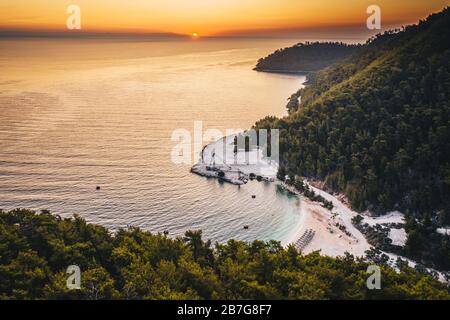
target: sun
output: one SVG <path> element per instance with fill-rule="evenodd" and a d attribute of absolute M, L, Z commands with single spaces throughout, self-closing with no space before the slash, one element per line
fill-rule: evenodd
<path fill-rule="evenodd" d="M 196 32 L 192 33 L 192 35 L 193 38 L 198 38 L 199 36 L 200 35 Z"/>

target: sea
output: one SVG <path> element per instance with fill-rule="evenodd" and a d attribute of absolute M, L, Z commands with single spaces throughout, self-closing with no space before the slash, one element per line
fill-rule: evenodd
<path fill-rule="evenodd" d="M 0 41 L 0 209 L 26 208 L 38 211 L 46 209 L 63 217 L 79 215 L 91 223 L 103 225 L 112 231 L 133 226 L 155 233 L 167 231 L 170 237 L 182 236 L 187 230 L 202 230 L 204 239 L 221 242 L 233 239 L 248 241 L 257 240 L 276 240 L 287 245 L 299 227 L 301 201 L 283 191 L 277 183 L 251 181 L 241 187 L 191 174 L 190 168 L 194 163 L 194 122 L 201 123 L 202 130 L 214 129 L 224 133 L 228 130 L 248 129 L 258 120 L 267 116 L 282 116 L 286 114 L 287 98 L 303 86 L 304 76 L 255 72 L 253 68 L 258 59 L 279 48 L 296 44 L 297 39 L 125 39 L 7 38 Z M 191 136 L 192 149 L 188 144 L 190 164 L 173 162 L 173 149 L 179 142 L 173 135 L 180 130 Z"/>

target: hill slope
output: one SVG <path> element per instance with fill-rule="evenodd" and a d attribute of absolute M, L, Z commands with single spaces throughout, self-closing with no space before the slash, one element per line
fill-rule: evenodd
<path fill-rule="evenodd" d="M 400 274 L 385 266 L 381 266 L 382 278 L 382 290 L 369 290 L 366 285 L 368 263 L 356 260 L 350 256 L 339 258 L 321 257 L 318 253 L 302 256 L 292 247 L 284 249 L 276 242 L 260 242 L 247 243 L 231 240 L 226 244 L 212 247 L 201 239 L 201 232 L 187 232 L 184 238 L 171 239 L 159 234 L 153 235 L 135 228 L 120 231 L 113 236 L 104 227 L 88 224 L 81 218 L 61 219 L 46 212 L 39 214 L 23 210 L 4 212 L 0 211 L 0 299 L 288 299 L 450 299 L 449 288 L 428 276 L 422 275 L 407 267 Z M 68 277 L 66 270 L 69 265 L 78 265 L 81 270 L 81 290 L 69 290 L 66 285 Z"/>
<path fill-rule="evenodd" d="M 437 226 L 450 224 L 450 41 L 450 10 L 446 9 L 413 26 L 398 32 L 390 32 L 377 36 L 348 58 L 318 73 L 311 85 L 299 92 L 302 98 L 300 104 L 290 103 L 288 116 L 282 119 L 266 118 L 256 124 L 257 128 L 280 128 L 281 171 L 326 181 L 327 188 L 346 193 L 354 208 L 361 211 L 368 209 L 382 213 L 391 210 L 398 209 L 408 214 L 409 220 L 407 227 L 409 235 L 405 253 L 411 257 L 442 269 L 450 270 L 450 239 L 435 232 Z"/>

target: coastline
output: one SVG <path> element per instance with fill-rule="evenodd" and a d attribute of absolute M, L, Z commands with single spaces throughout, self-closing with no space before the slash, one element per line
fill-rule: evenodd
<path fill-rule="evenodd" d="M 343 256 L 347 252 L 357 257 L 364 257 L 366 251 L 374 247 L 368 243 L 366 236 L 353 225 L 352 218 L 358 215 L 362 216 L 365 222 L 372 226 L 377 225 L 404 224 L 404 214 L 397 211 L 389 212 L 381 216 L 371 216 L 369 212 L 359 213 L 352 210 L 345 202 L 345 197 L 342 195 L 332 195 L 323 190 L 313 186 L 306 180 L 303 181 L 317 194 L 332 202 L 335 207 L 331 210 L 326 209 L 317 202 L 314 202 L 305 197 L 292 187 L 282 184 L 290 192 L 298 196 L 302 201 L 301 213 L 303 217 L 301 219 L 301 225 L 289 243 L 294 243 L 308 230 L 314 230 L 315 234 L 310 243 L 303 248 L 302 253 L 307 254 L 319 250 L 321 254 L 334 257 Z M 406 262 L 408 266 L 414 268 L 418 263 L 406 257 L 393 253 L 379 250 L 389 258 L 388 265 L 398 271 L 396 263 L 398 258 Z M 436 273 L 440 282 L 448 283 L 443 273 L 437 270 L 430 268 L 424 268 L 429 272 Z M 393 241 L 399 241 L 399 245 L 404 245 L 406 241 L 406 237 L 401 239 L 394 238 Z M 341 230 L 340 226 L 345 226 L 345 231 Z M 390 237 L 394 234 L 390 233 Z"/>
<path fill-rule="evenodd" d="M 358 215 L 362 217 L 364 222 L 371 226 L 379 225 L 386 226 L 393 224 L 404 224 L 404 215 L 397 211 L 389 212 L 382 216 L 372 216 L 369 212 L 359 213 L 351 209 L 344 195 L 334 195 L 323 190 L 319 184 L 305 180 L 304 181 L 314 192 L 333 204 L 333 210 L 326 209 L 320 202 L 312 201 L 304 196 L 293 187 L 283 182 L 276 182 L 276 175 L 278 166 L 263 161 L 253 165 L 239 164 L 228 165 L 226 161 L 221 161 L 215 164 L 216 171 L 208 165 L 208 161 L 213 161 L 212 154 L 217 150 L 230 150 L 233 146 L 233 134 L 203 147 L 199 162 L 191 168 L 191 172 L 208 178 L 216 178 L 238 186 L 248 183 L 250 173 L 260 173 L 264 181 L 277 183 L 288 192 L 300 198 L 301 202 L 300 211 L 300 217 L 297 228 L 284 246 L 293 245 L 304 254 L 308 254 L 317 251 L 322 255 L 334 257 L 343 256 L 348 253 L 358 257 L 365 257 L 368 250 L 374 248 L 368 241 L 365 235 L 352 223 L 352 219 Z M 399 257 L 413 269 L 418 263 L 410 259 L 393 253 L 379 250 L 389 258 L 388 265 L 398 270 L 396 263 Z M 406 233 L 392 232 L 388 236 L 398 245 L 403 246 L 406 241 Z M 426 269 L 437 274 L 440 281 L 445 282 L 445 278 L 441 272 L 430 268 Z M 241 150 L 238 154 L 238 158 L 243 157 L 246 153 Z M 252 156 L 257 158 L 259 150 L 254 150 Z M 219 170 L 226 174 L 222 177 L 218 177 Z M 392 230 L 405 230 L 401 228 Z"/>
<path fill-rule="evenodd" d="M 302 247 L 302 252 L 307 253 L 319 250 L 324 254 L 330 256 L 341 256 L 348 252 L 356 256 L 362 257 L 372 246 L 368 243 L 364 235 L 352 224 L 352 218 L 359 214 L 350 209 L 343 198 L 339 199 L 324 191 L 311 185 L 311 183 L 305 180 L 306 184 L 314 191 L 333 203 L 334 207 L 331 211 L 323 207 L 320 203 L 309 200 L 292 187 L 282 182 L 281 183 L 282 188 L 295 195 L 301 199 L 299 227 L 293 233 L 287 244 L 293 244 L 308 230 L 314 231 L 315 235 L 306 243 Z M 238 150 L 235 158 L 233 151 L 233 139 L 235 135 L 230 135 L 204 146 L 201 152 L 199 161 L 191 168 L 191 172 L 204 177 L 218 179 L 239 186 L 247 183 L 250 178 L 250 174 L 260 177 L 262 181 L 275 182 L 278 168 L 277 164 L 269 163 L 259 158 L 261 154 L 259 148 L 248 153 L 248 159 L 259 160 L 254 164 L 243 164 L 246 154 L 245 150 Z M 398 220 L 391 221 L 384 219 L 383 223 L 398 222 Z M 372 218 L 371 223 L 375 223 L 376 218 Z M 223 172 L 223 176 L 219 176 L 219 172 Z M 235 165 L 233 160 L 237 160 Z"/>
<path fill-rule="evenodd" d="M 266 69 L 256 68 L 256 67 L 252 70 L 259 72 L 271 73 L 286 74 L 299 75 L 303 75 L 307 76 L 311 73 L 318 72 L 316 71 L 295 70 L 291 70 L 275 69 Z"/>
<path fill-rule="evenodd" d="M 316 184 L 303 180 L 315 193 L 333 203 L 334 208 L 330 210 L 323 207 L 321 203 L 312 201 L 305 197 L 292 187 L 281 181 L 282 188 L 301 199 L 300 216 L 299 226 L 290 239 L 286 244 L 294 244 L 306 231 L 311 230 L 315 232 L 314 236 L 302 246 L 302 253 L 309 253 L 320 250 L 324 255 L 333 256 L 342 256 L 347 252 L 359 257 L 364 256 L 366 251 L 372 248 L 363 234 L 352 224 L 352 218 L 360 214 L 351 209 L 344 196 L 334 196 L 319 188 Z M 256 177 L 261 177 L 261 181 L 275 182 L 278 168 L 277 164 L 268 162 L 261 158 L 261 150 L 257 149 L 249 152 L 239 149 L 235 157 L 233 150 L 233 140 L 235 135 L 230 135 L 204 146 L 201 152 L 198 163 L 191 168 L 191 172 L 204 177 L 218 179 L 239 186 L 247 183 L 252 173 Z M 375 218 L 365 214 L 364 217 L 365 221 L 372 225 L 379 223 L 387 224 L 392 223 L 402 223 L 403 214 L 399 213 L 394 215 Z M 391 263 L 394 264 L 397 256 L 386 253 L 392 259 Z M 252 164 L 245 164 L 246 154 L 248 158 L 253 160 Z M 219 176 L 219 172 L 223 172 L 223 176 Z"/>
<path fill-rule="evenodd" d="M 348 253 L 356 257 L 362 258 L 367 256 L 366 252 L 376 248 L 369 243 L 367 233 L 362 231 L 351 220 L 357 216 L 362 217 L 364 225 L 387 227 L 389 231 L 387 237 L 393 245 L 403 247 L 407 239 L 407 235 L 404 229 L 404 214 L 398 211 L 388 212 L 382 216 L 374 216 L 368 211 L 360 213 L 353 210 L 345 195 L 328 193 L 322 182 L 304 180 L 305 184 L 318 195 L 333 204 L 332 210 L 326 208 L 319 202 L 312 201 L 293 188 L 281 181 L 282 188 L 301 199 L 300 218 L 297 228 L 284 246 L 293 245 L 305 255 L 319 250 L 322 255 L 334 257 L 343 256 Z M 200 160 L 191 168 L 191 172 L 208 178 L 215 178 L 239 186 L 258 177 L 257 181 L 277 182 L 278 165 L 262 160 L 262 152 L 258 149 L 247 152 L 239 149 L 236 155 L 233 151 L 233 140 L 237 133 L 220 139 L 204 146 L 200 154 Z M 410 259 L 391 252 L 377 250 L 383 255 L 387 256 L 388 260 L 387 264 L 398 271 L 397 261 L 400 257 L 410 267 L 414 268 L 418 263 Z M 306 75 L 306 80 L 302 85 L 308 85 L 308 76 L 314 72 L 306 71 L 265 70 L 254 68 L 255 71 L 272 73 Z M 443 274 L 435 269 L 424 267 L 430 272 L 437 274 L 439 281 L 447 282 Z M 255 165 L 241 162 L 247 157 L 257 160 Z M 448 229 L 440 231 L 447 233 Z M 392 225 L 398 225 L 392 229 Z"/>

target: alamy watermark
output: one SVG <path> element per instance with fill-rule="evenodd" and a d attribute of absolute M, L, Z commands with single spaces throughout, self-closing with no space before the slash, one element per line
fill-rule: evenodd
<path fill-rule="evenodd" d="M 80 30 L 81 28 L 81 10 L 79 6 L 77 5 L 72 4 L 67 7 L 66 12 L 66 13 L 70 15 L 67 19 L 66 22 L 66 26 L 68 30 Z"/>
<path fill-rule="evenodd" d="M 66 285 L 69 290 L 77 290 L 81 289 L 81 270 L 79 266 L 75 265 L 71 265 L 67 268 L 66 273 L 69 275 L 66 282 Z"/>
<path fill-rule="evenodd" d="M 371 30 L 380 30 L 381 28 L 381 8 L 377 5 L 371 5 L 367 8 L 366 13 L 370 15 L 367 19 L 366 24 L 368 29 Z"/>
<path fill-rule="evenodd" d="M 367 278 L 366 285 L 369 290 L 380 290 L 381 288 L 381 271 L 379 266 L 375 265 L 369 265 L 366 272 L 371 275 Z"/>

